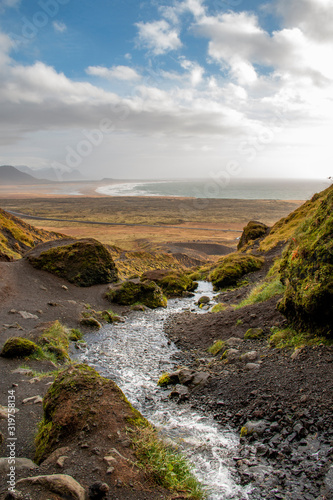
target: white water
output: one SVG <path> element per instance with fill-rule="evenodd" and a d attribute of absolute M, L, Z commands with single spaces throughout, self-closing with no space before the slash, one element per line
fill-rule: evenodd
<path fill-rule="evenodd" d="M 187 309 L 194 309 L 200 312 L 195 303 L 201 295 L 214 296 L 210 283 L 201 282 L 194 298 L 169 300 L 168 309 L 148 310 L 144 312 L 132 312 L 125 323 L 107 325 L 101 330 L 86 337 L 88 350 L 79 354 L 80 361 L 89 363 L 103 375 L 114 380 L 123 391 L 134 406 L 151 422 L 160 429 L 161 433 L 179 447 L 193 464 L 195 476 L 209 489 L 209 500 L 248 499 L 248 493 L 234 481 L 233 474 L 234 470 L 232 457 L 237 453 L 238 437 L 233 433 L 218 426 L 213 419 L 200 414 L 185 404 L 178 405 L 168 399 L 166 391 L 157 387 L 157 382 L 162 372 L 174 370 L 175 366 L 172 356 L 178 351 L 174 344 L 168 345 L 168 340 L 163 331 L 164 320 L 171 314 Z"/>

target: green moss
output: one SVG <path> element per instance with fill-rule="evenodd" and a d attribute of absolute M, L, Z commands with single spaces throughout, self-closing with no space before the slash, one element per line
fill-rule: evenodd
<path fill-rule="evenodd" d="M 159 379 L 158 382 L 158 386 L 163 387 L 165 387 L 171 384 L 170 374 L 168 373 L 163 373 Z"/>
<path fill-rule="evenodd" d="M 240 433 L 240 437 L 244 437 L 247 436 L 248 432 L 248 430 L 244 425 L 241 429 Z"/>
<path fill-rule="evenodd" d="M 258 270 L 262 267 L 264 260 L 251 254 L 233 253 L 219 260 L 217 265 L 210 273 L 209 277 L 213 284 L 215 289 L 217 289 L 236 285 L 244 275 Z"/>
<path fill-rule="evenodd" d="M 272 334 L 269 339 L 269 346 L 276 348 L 297 348 L 305 346 L 329 345 L 333 345 L 333 340 L 330 340 L 325 337 L 314 335 L 308 332 L 300 332 L 290 328 L 283 329 L 273 328 L 272 330 Z"/>
<path fill-rule="evenodd" d="M 155 282 L 147 280 L 142 282 L 134 280 L 130 280 L 118 285 L 114 286 L 106 295 L 109 301 L 124 305 L 132 305 L 137 303 L 141 303 L 149 308 L 166 307 L 167 305 L 167 300 L 162 291 Z"/>
<path fill-rule="evenodd" d="M 265 335 L 263 329 L 259 328 L 251 328 L 245 333 L 244 338 L 245 339 L 260 339 L 264 337 Z"/>
<path fill-rule="evenodd" d="M 79 240 L 73 243 L 61 246 L 54 247 L 40 252 L 36 250 L 28 254 L 27 258 L 34 267 L 44 270 L 61 277 L 78 286 L 83 287 L 114 282 L 118 279 L 116 268 L 111 255 L 104 245 L 93 239 Z"/>
<path fill-rule="evenodd" d="M 238 244 L 237 249 L 239 250 L 244 247 L 250 242 L 266 235 L 268 228 L 266 225 L 260 222 L 254 221 L 250 221 L 247 225 L 243 230 L 243 232 Z"/>
<path fill-rule="evenodd" d="M 83 317 L 80 321 L 81 325 L 96 329 L 100 329 L 102 325 L 101 324 L 96 318 L 92 316 L 87 316 L 89 317 Z"/>
<path fill-rule="evenodd" d="M 64 361 L 69 360 L 68 350 L 69 348 L 69 339 L 70 333 L 68 329 L 58 321 L 54 321 L 50 326 L 45 329 L 40 337 L 39 336 L 38 343 L 44 352 L 55 356 L 58 361 Z"/>
<path fill-rule="evenodd" d="M 1 352 L 1 356 L 9 358 L 20 357 L 28 357 L 32 355 L 38 351 L 38 346 L 33 342 L 25 338 L 19 337 L 12 337 L 7 340 L 4 345 Z"/>
<path fill-rule="evenodd" d="M 286 288 L 282 299 L 278 305 L 278 310 L 284 314 L 297 330 L 311 331 L 313 334 L 331 336 L 333 335 L 333 240 L 333 185 L 326 193 L 325 197 L 320 196 L 317 208 L 312 214 L 297 230 L 283 257 L 280 270 L 281 280 Z"/>
<path fill-rule="evenodd" d="M 199 284 L 194 281 L 187 275 L 179 271 L 171 270 L 157 270 L 144 273 L 141 279 L 145 280 L 148 279 L 153 281 L 160 287 L 167 297 L 172 297 L 181 296 L 185 293 L 194 291 Z"/>
<path fill-rule="evenodd" d="M 72 341 L 76 341 L 81 340 L 83 336 L 82 332 L 78 329 L 73 328 L 73 329 L 70 330 L 69 335 L 69 340 Z"/>
<path fill-rule="evenodd" d="M 218 303 L 212 307 L 211 312 L 214 313 L 222 312 L 227 309 L 228 306 L 227 305 L 222 303 Z"/>
<path fill-rule="evenodd" d="M 226 345 L 224 341 L 220 340 L 218 340 L 214 342 L 213 345 L 208 348 L 208 352 L 214 356 L 220 352 L 225 346 Z"/>

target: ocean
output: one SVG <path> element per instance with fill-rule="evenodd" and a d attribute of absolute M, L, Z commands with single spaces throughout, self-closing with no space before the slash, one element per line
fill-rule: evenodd
<path fill-rule="evenodd" d="M 203 198 L 230 199 L 265 199 L 288 200 L 306 200 L 311 198 L 314 194 L 327 188 L 330 184 L 330 180 L 298 180 L 294 179 L 290 180 L 272 179 L 233 179 L 227 183 L 220 180 L 206 179 L 201 180 L 179 180 L 126 182 L 101 186 L 95 190 L 100 194 L 111 196 L 155 196 Z"/>

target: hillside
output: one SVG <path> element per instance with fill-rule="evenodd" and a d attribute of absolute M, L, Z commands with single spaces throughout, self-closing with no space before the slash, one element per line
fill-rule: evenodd
<path fill-rule="evenodd" d="M 20 258 L 25 252 L 33 247 L 37 244 L 43 242 L 58 239 L 64 237 L 59 233 L 50 232 L 40 229 L 38 229 L 24 222 L 16 217 L 1 209 L 0 210 L 0 261 L 8 261 Z"/>
<path fill-rule="evenodd" d="M 38 184 L 44 181 L 37 179 L 32 175 L 22 172 L 14 167 L 8 165 L 0 166 L 0 185 L 14 185 L 21 184 L 25 185 L 30 184 Z"/>

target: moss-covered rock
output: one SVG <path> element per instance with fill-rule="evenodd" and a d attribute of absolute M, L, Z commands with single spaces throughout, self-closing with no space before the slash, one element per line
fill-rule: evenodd
<path fill-rule="evenodd" d="M 257 239 L 267 235 L 269 228 L 263 223 L 255 221 L 250 221 L 244 229 L 238 244 L 237 249 L 239 250 L 247 245 L 249 242 Z"/>
<path fill-rule="evenodd" d="M 118 277 L 116 268 L 110 253 L 104 245 L 93 239 L 84 239 L 80 240 L 67 240 L 65 243 L 57 242 L 39 245 L 34 249 L 28 253 L 26 257 L 31 264 L 38 269 L 42 269 L 65 279 L 78 286 L 85 287 L 100 284 L 104 284 L 117 281 Z"/>
<path fill-rule="evenodd" d="M 140 303 L 150 308 L 165 307 L 167 306 L 167 300 L 159 286 L 153 281 L 147 280 L 143 281 L 137 280 L 129 280 L 119 284 L 112 286 L 106 295 L 109 301 L 124 305 L 132 305 L 136 303 Z"/>
<path fill-rule="evenodd" d="M 217 289 L 236 285 L 243 276 L 247 274 L 258 270 L 262 267 L 264 260 L 251 254 L 233 253 L 219 260 L 217 265 L 210 273 L 209 277 L 213 284 L 215 289 Z"/>
<path fill-rule="evenodd" d="M 90 317 L 82 317 L 80 321 L 81 325 L 96 329 L 100 329 L 102 326 L 100 322 L 94 317 L 92 316 L 88 316 Z"/>
<path fill-rule="evenodd" d="M 192 292 L 197 288 L 198 284 L 192 278 L 185 274 L 179 271 L 173 270 L 156 270 L 152 271 L 147 271 L 142 275 L 141 280 L 149 280 L 153 281 L 160 287 L 167 297 L 172 297 L 181 296 L 188 292 Z"/>
<path fill-rule="evenodd" d="M 36 438 L 36 451 L 35 460 L 39 463 L 53 451 L 67 443 L 74 440 L 87 425 L 91 427 L 91 432 L 98 432 L 100 437 L 105 432 L 105 440 L 110 432 L 107 426 L 119 426 L 122 418 L 124 427 L 129 423 L 149 425 L 142 415 L 131 406 L 122 392 L 114 382 L 99 375 L 95 370 L 84 364 L 72 366 L 60 373 L 50 387 L 43 400 L 43 419 L 39 427 L 39 431 Z M 116 415 L 116 423 L 113 415 Z"/>
<path fill-rule="evenodd" d="M 279 309 L 297 329 L 302 329 L 318 334 L 333 335 L 333 211 L 333 185 L 327 192 L 326 196 L 322 199 L 317 209 L 299 229 L 290 243 L 282 261 L 280 270 L 281 280 L 286 286 L 283 298 L 278 305 Z"/>
<path fill-rule="evenodd" d="M 252 328 L 248 329 L 244 336 L 245 339 L 260 339 L 265 336 L 263 329 L 259 328 Z"/>
<path fill-rule="evenodd" d="M 31 355 L 38 351 L 38 346 L 33 342 L 25 338 L 19 337 L 12 337 L 7 340 L 4 345 L 0 354 L 3 357 L 11 358 L 18 357 L 26 357 Z"/>
<path fill-rule="evenodd" d="M 52 354 L 56 358 L 55 361 L 61 362 L 69 360 L 68 350 L 69 346 L 70 333 L 69 329 L 57 320 L 52 322 L 43 323 L 37 326 L 29 335 L 30 339 L 36 343 L 41 348 L 45 355 Z"/>

